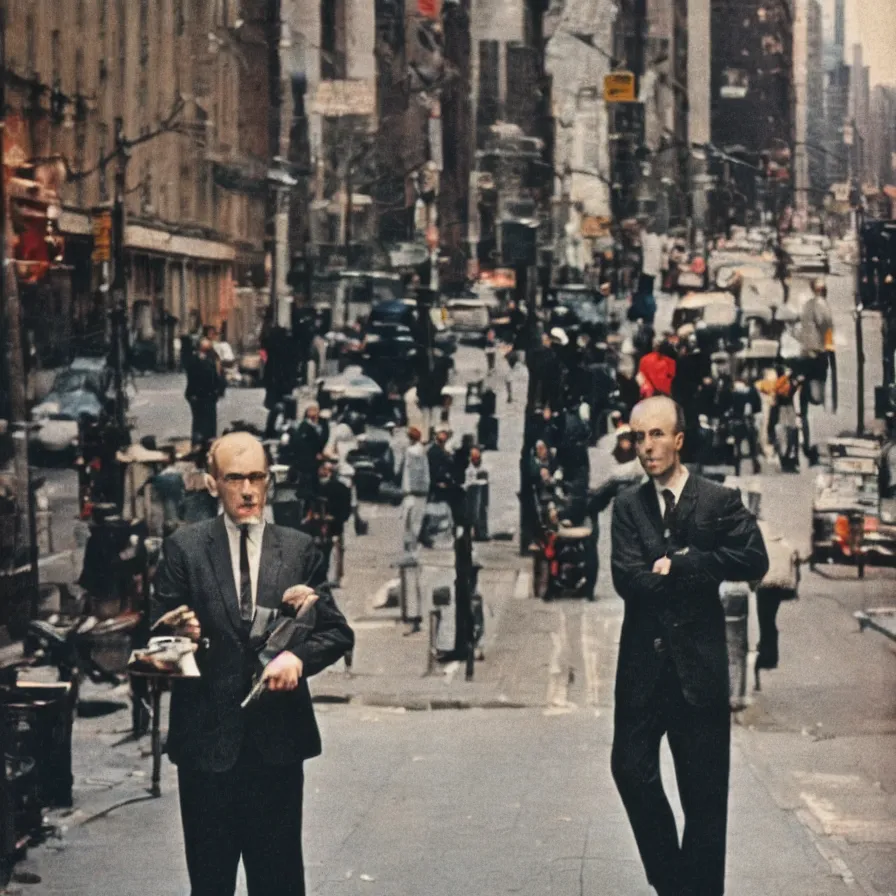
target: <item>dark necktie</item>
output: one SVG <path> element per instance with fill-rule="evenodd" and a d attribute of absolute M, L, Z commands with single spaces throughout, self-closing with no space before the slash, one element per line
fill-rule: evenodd
<path fill-rule="evenodd" d="M 240 530 L 240 582 L 239 601 L 241 618 L 245 621 L 251 621 L 253 617 L 252 606 L 252 595 L 251 578 L 248 551 L 249 525 L 241 525 Z"/>
<path fill-rule="evenodd" d="M 663 489 L 662 495 L 665 505 L 665 509 L 663 515 L 663 525 L 665 532 L 665 537 L 669 538 L 671 527 L 671 523 L 675 506 L 675 494 L 669 489 Z"/>

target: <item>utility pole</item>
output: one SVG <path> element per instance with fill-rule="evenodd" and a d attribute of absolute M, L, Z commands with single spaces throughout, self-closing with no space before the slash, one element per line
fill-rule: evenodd
<path fill-rule="evenodd" d="M 125 253 L 126 216 L 125 201 L 127 165 L 131 154 L 123 133 L 123 118 L 117 117 L 115 123 L 116 167 L 114 185 L 114 197 L 112 215 L 112 235 L 114 258 L 111 288 L 111 359 L 113 363 L 115 396 L 115 423 L 123 433 L 126 423 L 124 387 L 125 341 L 125 321 L 127 310 L 127 285 Z"/>
<path fill-rule="evenodd" d="M 289 48 L 282 13 L 282 0 L 269 0 L 267 28 L 268 54 L 268 90 L 269 94 L 268 149 L 271 160 L 271 168 L 268 174 L 268 236 L 271 262 L 270 285 L 270 303 L 279 326 L 290 329 L 292 320 L 290 297 L 287 293 L 286 280 L 289 266 L 288 253 L 289 218 L 289 191 L 297 182 L 288 175 L 285 163 L 289 153 L 289 128 L 284 126 L 284 96 L 282 51 Z"/>
<path fill-rule="evenodd" d="M 856 235 L 860 261 L 857 265 L 854 318 L 855 322 L 855 342 L 856 346 L 857 382 L 856 410 L 857 418 L 856 434 L 862 436 L 865 430 L 865 358 L 863 328 L 862 276 L 863 266 L 861 262 L 863 211 L 860 205 L 855 211 Z"/>

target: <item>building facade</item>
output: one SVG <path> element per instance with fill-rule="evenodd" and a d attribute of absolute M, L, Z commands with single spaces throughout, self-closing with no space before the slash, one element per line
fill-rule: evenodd
<path fill-rule="evenodd" d="M 793 32 L 795 11 L 787 0 L 766 3 L 759 0 L 713 0 L 711 12 L 711 168 L 716 181 L 712 199 L 713 228 L 722 231 L 732 224 L 754 223 L 764 214 L 777 218 L 793 201 L 794 106 Z"/>
<path fill-rule="evenodd" d="M 254 306 L 238 302 L 239 287 L 257 288 L 263 284 L 265 215 L 263 187 L 267 161 L 264 124 L 267 114 L 267 53 L 241 36 L 235 5 L 221 0 L 75 0 L 61 5 L 47 0 L 10 0 L 7 13 L 7 87 L 9 132 L 7 151 L 39 172 L 49 161 L 65 168 L 59 184 L 58 227 L 66 241 L 65 260 L 71 272 L 71 333 L 77 338 L 102 325 L 107 309 L 101 261 L 94 262 L 93 225 L 96 210 L 111 205 L 118 163 L 116 135 L 127 142 L 125 260 L 133 337 L 164 350 L 165 321 L 182 331 L 198 320 L 228 326 L 230 340 L 239 342 L 254 326 Z"/>
<path fill-rule="evenodd" d="M 823 130 L 824 126 L 824 70 L 822 20 L 822 10 L 818 0 L 796 0 L 794 18 L 794 68 L 795 114 L 794 173 L 796 227 L 803 228 L 809 224 L 810 213 L 820 206 L 825 191 L 823 186 L 824 164 Z"/>

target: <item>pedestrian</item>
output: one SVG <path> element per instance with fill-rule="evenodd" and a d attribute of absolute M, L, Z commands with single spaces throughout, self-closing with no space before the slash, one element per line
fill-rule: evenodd
<path fill-rule="evenodd" d="M 776 669 L 779 661 L 779 642 L 776 621 L 778 610 L 782 601 L 797 599 L 800 576 L 800 561 L 799 554 L 782 534 L 775 532 L 767 522 L 760 521 L 759 526 L 769 556 L 769 568 L 756 589 L 757 612 L 759 627 L 759 639 L 754 667 L 755 690 L 761 690 L 760 671 Z"/>
<path fill-rule="evenodd" d="M 653 349 L 641 358 L 638 367 L 637 379 L 640 385 L 640 395 L 642 399 L 650 397 L 656 394 L 670 396 L 677 369 L 677 352 L 669 339 L 664 337 L 655 341 Z"/>
<path fill-rule="evenodd" d="M 406 609 L 411 634 L 421 631 L 423 610 L 422 584 L 420 579 L 419 566 L 416 562 L 419 547 L 424 538 L 424 528 L 426 505 L 430 490 L 430 467 L 428 457 L 422 443 L 422 433 L 419 427 L 411 425 L 407 430 L 408 446 L 404 455 L 400 477 L 402 493 L 402 561 L 415 560 L 408 576 L 409 596 L 412 602 Z"/>
<path fill-rule="evenodd" d="M 735 379 L 732 385 L 730 415 L 732 434 L 736 441 L 736 463 L 735 475 L 739 475 L 740 460 L 743 441 L 746 441 L 754 475 L 762 472 L 759 458 L 759 444 L 757 420 L 762 410 L 762 402 L 752 377 L 746 374 Z"/>
<path fill-rule="evenodd" d="M 638 457 L 650 481 L 617 494 L 613 509 L 611 561 L 614 587 L 625 602 L 615 688 L 616 704 L 611 769 L 631 824 L 648 880 L 660 896 L 691 894 L 722 895 L 724 886 L 730 741 L 729 681 L 724 610 L 718 597 L 721 581 L 755 581 L 767 573 L 768 559 L 756 521 L 742 504 L 739 493 L 688 472 L 680 461 L 686 423 L 679 406 L 668 397 L 653 397 L 637 404 L 630 420 Z M 681 842 L 660 775 L 659 747 L 664 734 L 672 754 L 685 820 L 685 833 Z"/>
<path fill-rule="evenodd" d="M 426 503 L 430 490 L 430 466 L 426 451 L 422 443 L 422 433 L 419 427 L 412 425 L 407 428 L 408 445 L 403 458 L 400 478 L 402 494 L 402 551 L 407 554 L 415 554 L 421 535 Z"/>
<path fill-rule="evenodd" d="M 480 447 L 475 445 L 470 448 L 469 459 L 464 471 L 464 483 L 467 494 L 467 506 L 473 541 L 486 541 L 489 537 L 488 517 L 489 501 L 489 473 L 483 463 L 483 455 Z"/>
<path fill-rule="evenodd" d="M 319 547 L 323 556 L 323 569 L 325 576 L 329 581 L 330 560 L 334 546 L 338 551 L 338 560 L 334 580 L 337 584 L 341 582 L 344 569 L 344 526 L 352 514 L 352 495 L 350 487 L 341 481 L 336 474 L 336 466 L 331 460 L 323 460 L 318 469 L 318 477 L 315 495 L 315 499 L 321 506 L 325 524 L 325 535 Z"/>
<path fill-rule="evenodd" d="M 827 288 L 824 278 L 816 278 L 812 283 L 812 294 L 803 304 L 800 311 L 801 374 L 805 382 L 800 392 L 799 405 L 802 427 L 802 449 L 810 465 L 816 465 L 820 462 L 818 448 L 812 444 L 809 415 L 810 405 L 823 405 L 829 357 L 833 349 L 833 317 L 827 298 Z"/>
<path fill-rule="evenodd" d="M 661 275 L 662 255 L 661 241 L 652 218 L 643 223 L 640 237 L 641 245 L 641 261 L 637 287 L 627 316 L 631 322 L 642 320 L 649 325 L 653 324 L 656 311 L 655 286 Z"/>
<path fill-rule="evenodd" d="M 277 420 L 286 398 L 291 397 L 297 378 L 295 363 L 295 351 L 293 341 L 288 331 L 281 326 L 272 326 L 265 336 L 262 346 L 267 354 L 262 377 L 262 381 L 265 391 L 264 407 L 268 410 L 268 414 L 265 429 L 265 437 L 269 439 L 277 438 Z"/>
<path fill-rule="evenodd" d="M 312 401 L 306 408 L 301 423 L 290 432 L 287 448 L 287 457 L 290 463 L 290 474 L 292 481 L 296 482 L 299 488 L 310 488 L 319 464 L 324 458 L 324 452 L 329 440 L 329 425 L 321 416 L 319 403 Z"/>
<path fill-rule="evenodd" d="M 321 741 L 306 680 L 344 656 L 353 646 L 354 634 L 325 586 L 292 588 L 312 581 L 321 559 L 305 534 L 263 522 L 269 474 L 264 446 L 248 433 L 232 433 L 215 442 L 209 454 L 209 488 L 220 497 L 224 512 L 215 519 L 181 528 L 165 541 L 155 583 L 158 622 L 170 621 L 169 630 L 196 643 L 200 678 L 172 682 L 168 755 L 177 768 L 181 818 L 192 896 L 226 896 L 235 892 L 238 865 L 242 857 L 250 896 L 305 896 L 302 838 L 304 761 L 321 753 Z M 266 645 L 267 635 L 286 609 L 303 612 L 303 623 L 291 638 L 275 647 Z M 256 675 L 268 683 L 258 702 L 245 709 L 241 708 Z"/>
<path fill-rule="evenodd" d="M 796 376 L 791 369 L 781 366 L 775 384 L 773 409 L 770 415 L 770 428 L 774 421 L 773 443 L 778 453 L 781 472 L 795 473 L 799 472 L 799 435 L 797 415 L 797 405 L 799 401 L 799 393 L 806 387 L 801 377 Z M 777 433 L 778 426 L 784 431 L 783 443 Z"/>
<path fill-rule="evenodd" d="M 196 444 L 215 439 L 217 435 L 217 402 L 225 393 L 226 385 L 218 360 L 214 353 L 212 343 L 208 338 L 204 337 L 198 343 L 197 352 L 191 356 L 186 370 L 187 380 L 185 395 L 190 407 L 192 416 L 192 442 Z"/>

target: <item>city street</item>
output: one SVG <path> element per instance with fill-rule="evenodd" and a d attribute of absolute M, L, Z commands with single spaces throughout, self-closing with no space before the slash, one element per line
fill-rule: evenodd
<path fill-rule="evenodd" d="M 856 896 L 896 896 L 896 20 L 892 0 L 204 0 L 0 1 L 0 744 L 0 896 L 181 896 L 189 891 L 180 800 L 194 869 L 213 891 L 238 845 L 257 896 L 305 866 L 308 896 Z M 656 779 L 657 734 L 661 764 L 682 841 L 676 845 Z M 316 710 L 324 751 L 306 764 L 304 804 L 295 791 L 301 757 L 317 754 Z M 731 714 L 730 806 L 723 823 L 728 700 Z M 244 431 L 268 431 L 268 463 Z M 259 525 L 262 512 L 313 537 Z M 411 427 L 393 427 L 400 392 Z M 183 792 L 167 751 L 184 762 Z M 624 491 L 648 470 L 644 492 Z"/>
<path fill-rule="evenodd" d="M 609 775 L 613 674 L 622 607 L 609 582 L 608 516 L 601 522 L 599 600 L 542 603 L 529 597 L 529 567 L 512 541 L 479 546 L 487 608 L 483 659 L 471 683 L 453 665 L 425 677 L 426 634 L 406 637 L 393 609 L 376 609 L 385 588 L 397 576 L 398 508 L 364 504 L 371 534 L 348 539 L 348 569 L 339 600 L 359 634 L 352 673 L 338 665 L 314 680 L 325 741 L 324 756 L 308 765 L 306 851 L 310 894 L 495 893 L 648 893 L 628 825 Z M 886 896 L 896 890 L 896 655 L 890 642 L 874 632 L 860 633 L 852 612 L 893 601 L 894 571 L 870 568 L 863 582 L 847 567 L 827 567 L 804 575 L 799 601 L 781 608 L 781 668 L 768 674 L 735 725 L 727 891 L 734 896 L 763 893 Z M 76 809 L 61 837 L 32 852 L 23 867 L 43 878 L 28 894 L 181 894 L 186 888 L 173 769 L 165 764 L 161 799 L 146 802 L 147 743 L 122 742 L 128 723 L 126 695 L 120 690 L 99 695 L 119 701 L 120 711 L 100 719 L 79 720 L 76 729 Z M 855 368 L 851 268 L 841 268 L 830 280 L 840 375 L 839 412 L 813 409 L 812 428 L 820 440 L 855 427 Z M 762 514 L 807 553 L 814 470 L 804 469 L 798 477 L 769 472 L 756 477 L 763 493 Z M 522 406 L 499 401 L 501 451 L 486 456 L 492 479 L 493 528 L 515 528 L 517 466 Z M 177 435 L 188 423 L 180 376 L 141 378 L 133 407 L 140 434 Z M 219 426 L 235 418 L 263 422 L 260 391 L 232 389 L 219 409 Z M 865 320 L 868 395 L 879 378 L 877 322 Z M 464 349 L 459 358 L 457 383 L 482 375 L 482 353 Z M 433 551 L 425 562 L 450 579 L 450 553 Z M 71 489 L 72 473 L 54 470 L 50 478 L 60 495 Z M 455 438 L 472 429 L 473 418 L 454 412 Z M 672 298 L 661 297 L 659 319 L 670 313 Z M 593 451 L 596 479 L 604 461 Z M 139 802 L 99 813 L 135 797 Z M 524 373 L 515 391 L 523 396 Z"/>

